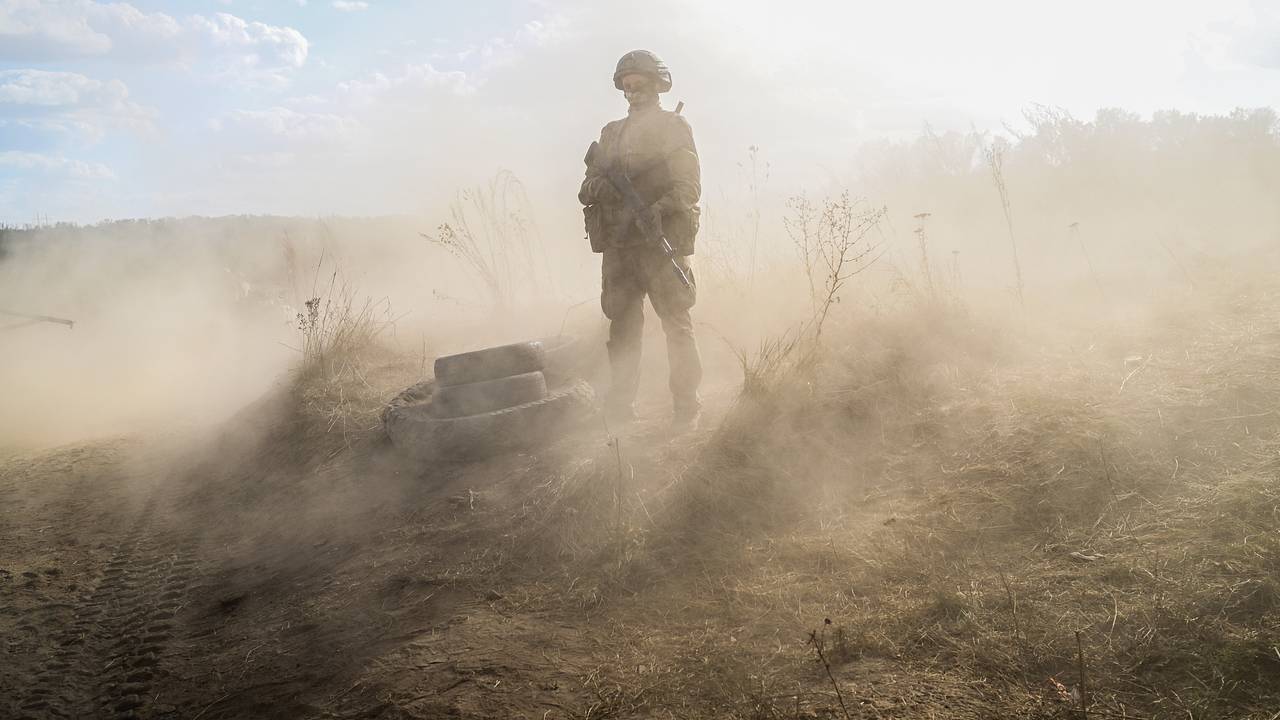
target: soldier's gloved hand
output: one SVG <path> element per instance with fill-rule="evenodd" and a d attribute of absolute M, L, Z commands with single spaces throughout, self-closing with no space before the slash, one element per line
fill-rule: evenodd
<path fill-rule="evenodd" d="M 610 182 L 605 181 L 599 183 L 595 190 L 595 202 L 611 205 L 621 205 L 623 201 L 621 194 Z"/>
<path fill-rule="evenodd" d="M 614 205 L 620 205 L 622 201 L 620 194 L 606 178 L 589 178 L 584 183 L 579 194 L 580 201 L 585 205 L 601 204 Z"/>
<path fill-rule="evenodd" d="M 658 240 L 661 236 L 662 232 L 662 217 L 660 208 L 655 203 L 639 213 L 636 219 L 637 224 L 643 235 L 647 240 L 654 241 Z"/>

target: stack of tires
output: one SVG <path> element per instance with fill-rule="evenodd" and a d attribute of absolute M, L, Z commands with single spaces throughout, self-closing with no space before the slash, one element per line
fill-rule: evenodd
<path fill-rule="evenodd" d="M 589 383 L 569 379 L 567 369 L 574 344 L 570 339 L 558 338 L 523 342 L 437 358 L 434 365 L 436 378 L 410 387 L 391 402 L 382 415 L 390 439 L 400 449 L 423 459 L 475 457 L 549 441 L 571 421 L 588 416 L 594 409 L 594 395 Z"/>

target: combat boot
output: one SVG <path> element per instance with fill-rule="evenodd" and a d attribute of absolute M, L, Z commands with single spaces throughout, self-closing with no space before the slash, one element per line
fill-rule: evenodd
<path fill-rule="evenodd" d="M 606 402 L 604 410 L 606 423 L 612 428 L 620 427 L 636 421 L 638 417 L 633 404 L 629 403 L 626 404 Z"/>
<path fill-rule="evenodd" d="M 682 435 L 692 433 L 697 431 L 699 427 L 701 416 L 701 411 L 699 407 L 695 406 L 694 407 L 677 409 L 673 415 L 671 425 L 671 431 L 673 435 Z"/>

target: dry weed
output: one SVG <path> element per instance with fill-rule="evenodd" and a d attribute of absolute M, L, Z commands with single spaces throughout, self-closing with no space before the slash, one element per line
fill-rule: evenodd
<path fill-rule="evenodd" d="M 380 410 L 393 389 L 374 385 L 368 377 L 372 368 L 399 360 L 377 345 L 378 339 L 393 327 L 394 320 L 388 301 L 362 297 L 336 266 L 331 272 L 327 283 L 320 288 L 319 274 L 325 260 L 322 256 L 313 281 L 312 296 L 303 303 L 304 311 L 297 313 L 297 326 L 302 336 L 302 363 L 298 371 L 299 398 L 303 415 L 315 421 L 324 433 L 338 433 L 348 445 L 355 438 L 375 436 L 381 427 Z"/>

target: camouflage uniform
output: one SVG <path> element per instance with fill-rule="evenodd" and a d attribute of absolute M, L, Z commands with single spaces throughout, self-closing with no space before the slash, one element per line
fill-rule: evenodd
<path fill-rule="evenodd" d="M 578 197 L 587 208 L 588 230 L 594 251 L 603 252 L 601 308 L 611 322 L 608 349 L 613 377 L 608 402 L 611 410 L 629 413 L 638 390 L 644 297 L 648 296 L 666 334 L 671 390 L 677 417 L 696 416 L 700 406 L 698 388 L 703 373 L 690 312 L 696 300 L 696 286 L 686 288 L 660 248 L 646 240 L 634 217 L 623 211 L 621 197 L 603 170 L 618 162 L 645 202 L 657 211 L 665 235 L 677 251 L 676 260 L 694 285 L 690 262 L 697 225 L 698 202 L 701 190 L 699 164 L 690 124 L 679 115 L 655 104 L 631 108 L 627 118 L 611 122 L 603 128 L 594 160 L 589 158 L 587 173 Z M 619 76 L 615 75 L 615 84 L 621 87 Z"/>

